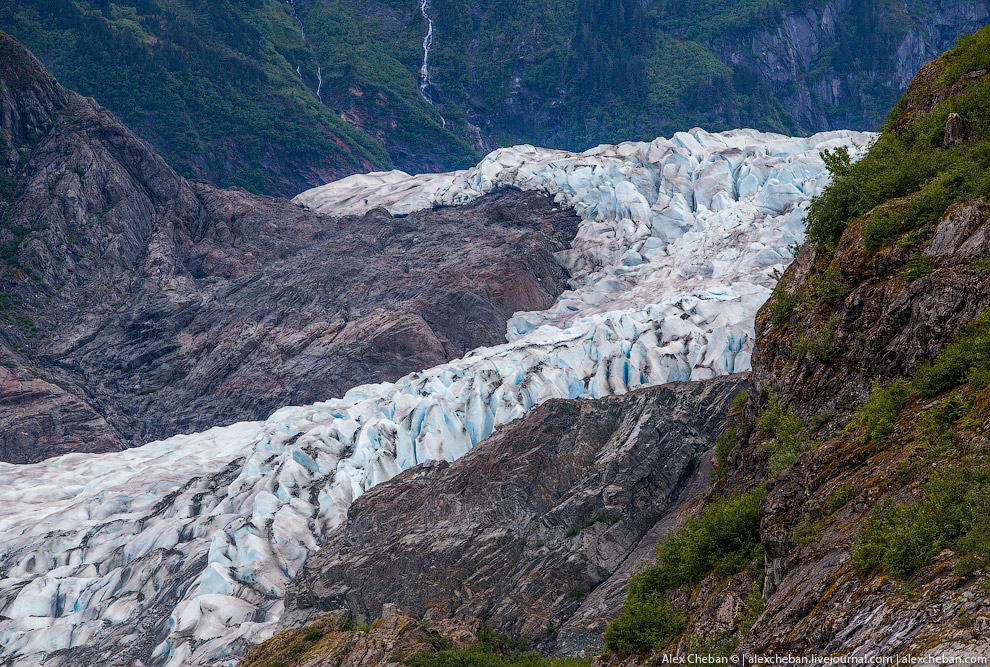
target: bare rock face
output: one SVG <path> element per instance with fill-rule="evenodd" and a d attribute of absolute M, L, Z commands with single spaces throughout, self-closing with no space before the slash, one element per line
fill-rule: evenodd
<path fill-rule="evenodd" d="M 967 139 L 969 132 L 968 122 L 958 113 L 950 113 L 947 119 L 943 142 L 943 147 L 953 146 L 963 144 Z"/>
<path fill-rule="evenodd" d="M 318 216 L 290 202 L 180 179 L 152 149 L 96 103 L 61 88 L 23 47 L 0 33 L 0 294 L 0 339 L 6 376 L 0 420 L 9 434 L 0 439 L 0 460 L 28 462 L 66 451 L 106 451 L 233 421 L 263 418 L 279 407 L 331 398 L 358 384 L 390 380 L 461 355 L 470 348 L 504 342 L 505 322 L 514 311 L 547 308 L 566 286 L 567 274 L 552 258 L 575 235 L 578 218 L 539 195 L 506 190 L 464 207 L 422 212 L 397 220 L 380 211 L 339 220 Z"/>
<path fill-rule="evenodd" d="M 408 613 L 430 619 L 476 619 L 503 633 L 525 638 L 541 650 L 574 654 L 600 644 L 603 627 L 621 608 L 627 576 L 652 555 L 656 543 L 677 523 L 679 511 L 708 487 L 710 465 L 707 457 L 722 429 L 730 400 L 745 386 L 745 376 L 735 375 L 697 383 L 675 383 L 600 400 L 552 400 L 505 426 L 458 461 L 420 465 L 374 488 L 351 505 L 346 524 L 311 558 L 287 595 L 283 624 L 291 627 L 328 610 L 343 609 L 365 618 L 377 618 L 384 603 L 394 603 Z"/>

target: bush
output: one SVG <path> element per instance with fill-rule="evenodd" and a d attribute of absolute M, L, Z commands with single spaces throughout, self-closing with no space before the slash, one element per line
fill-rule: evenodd
<path fill-rule="evenodd" d="M 778 325 L 788 318 L 800 302 L 801 298 L 797 291 L 791 292 L 778 285 L 771 297 L 771 321 L 774 327 Z"/>
<path fill-rule="evenodd" d="M 824 506 L 824 510 L 827 515 L 830 515 L 842 508 L 851 500 L 854 494 L 854 490 L 851 484 L 847 483 L 843 483 L 836 488 L 829 496 L 826 500 Z"/>
<path fill-rule="evenodd" d="M 801 452 L 806 451 L 810 446 L 811 442 L 801 421 L 794 413 L 790 406 L 784 406 L 773 391 L 769 390 L 769 400 L 757 423 L 760 434 L 771 438 L 764 446 L 764 451 L 770 461 L 770 476 L 774 477 L 791 464 Z"/>
<path fill-rule="evenodd" d="M 949 345 L 931 362 L 921 362 L 911 374 L 912 386 L 926 396 L 933 396 L 966 382 L 970 382 L 979 390 L 990 384 L 990 309 L 978 315 L 963 327 L 955 342 Z"/>
<path fill-rule="evenodd" d="M 931 258 L 924 256 L 917 256 L 911 258 L 905 266 L 901 273 L 901 278 L 909 282 L 928 275 L 934 271 L 934 263 Z"/>
<path fill-rule="evenodd" d="M 738 441 L 741 430 L 740 426 L 727 429 L 725 433 L 717 440 L 715 450 L 716 466 L 717 464 L 716 472 L 719 477 L 723 477 L 727 474 L 728 464 L 728 458 Z"/>
<path fill-rule="evenodd" d="M 658 546 L 656 563 L 630 577 L 625 607 L 619 617 L 612 621 L 605 633 L 606 646 L 621 656 L 657 650 L 684 629 L 684 618 L 673 611 L 666 597 L 666 593 L 685 584 L 695 585 L 714 571 L 720 576 L 729 576 L 750 567 L 761 569 L 763 553 L 760 538 L 759 504 L 767 492 L 763 486 L 737 497 L 716 499 Z"/>
<path fill-rule="evenodd" d="M 962 467 L 937 473 L 930 478 L 920 501 L 897 505 L 886 501 L 871 513 L 861 534 L 853 545 L 852 562 L 859 570 L 865 572 L 881 566 L 887 575 L 905 578 L 924 566 L 929 565 L 943 548 L 953 548 L 986 559 L 990 554 L 990 545 L 986 537 L 990 524 L 987 512 L 990 507 L 990 474 L 984 469 Z"/>
<path fill-rule="evenodd" d="M 310 628 L 304 633 L 303 638 L 306 641 L 312 642 L 320 639 L 323 635 L 323 631 L 318 628 Z"/>
<path fill-rule="evenodd" d="M 729 413 L 737 415 L 743 413 L 748 396 L 748 391 L 743 390 L 732 399 L 729 409 Z"/>
<path fill-rule="evenodd" d="M 806 219 L 807 239 L 823 248 L 833 247 L 849 224 L 873 210 L 873 215 L 863 220 L 863 247 L 873 251 L 903 234 L 925 226 L 941 217 L 951 204 L 990 194 L 990 148 L 984 139 L 943 149 L 942 141 L 947 115 L 955 111 L 967 119 L 974 137 L 990 137 L 990 84 L 975 80 L 966 84 L 958 94 L 951 96 L 930 113 L 920 114 L 904 123 L 904 114 L 909 102 L 906 96 L 896 107 L 882 134 L 862 159 L 852 165 L 846 155 L 834 152 L 822 154 L 833 181 L 810 205 Z M 945 56 L 944 80 L 958 80 L 962 75 L 960 68 L 987 61 L 984 48 L 990 37 L 990 30 L 984 29 L 960 41 L 956 49 Z M 898 199 L 897 205 L 884 205 Z"/>
<path fill-rule="evenodd" d="M 873 382 L 873 389 L 863 408 L 853 419 L 850 425 L 855 428 L 861 428 L 866 439 L 875 442 L 882 442 L 888 438 L 893 431 L 898 414 L 909 396 L 911 388 L 907 380 L 899 378 L 886 386 L 878 379 Z"/>
<path fill-rule="evenodd" d="M 811 544 L 820 540 L 825 526 L 820 522 L 812 522 L 807 515 L 795 526 L 791 533 L 791 541 L 792 545 L 799 548 L 803 548 Z"/>
<path fill-rule="evenodd" d="M 802 336 L 796 340 L 791 350 L 791 357 L 793 361 L 800 362 L 809 357 L 818 364 L 826 364 L 831 362 L 836 353 L 838 346 L 836 339 L 837 320 L 833 319 L 816 327 L 810 335 Z"/>
<path fill-rule="evenodd" d="M 607 647 L 623 658 L 636 653 L 658 650 L 683 631 L 686 624 L 685 617 L 674 612 L 669 602 L 663 594 L 655 594 L 645 599 L 627 600 L 622 613 L 608 625 L 604 633 L 604 639 Z"/>
<path fill-rule="evenodd" d="M 916 442 L 931 451 L 943 456 L 952 456 L 961 452 L 968 443 L 963 441 L 956 433 L 956 426 L 962 421 L 973 414 L 972 408 L 973 400 L 965 400 L 954 394 L 924 411 L 920 416 L 919 425 L 916 431 Z"/>

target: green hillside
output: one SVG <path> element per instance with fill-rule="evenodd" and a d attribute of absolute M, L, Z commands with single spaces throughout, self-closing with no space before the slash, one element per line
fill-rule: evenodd
<path fill-rule="evenodd" d="M 431 0 L 426 9 L 434 23 L 431 104 L 418 89 L 427 24 L 417 0 L 168 0 L 13 0 L 0 7 L 0 27 L 26 44 L 66 86 L 98 99 L 155 146 L 180 173 L 261 192 L 291 195 L 308 186 L 358 171 L 396 167 L 419 172 L 464 167 L 495 146 L 523 142 L 578 150 L 602 142 L 652 138 L 697 126 L 716 131 L 744 126 L 795 134 L 839 127 L 874 129 L 919 67 L 983 21 L 978 11 L 936 16 L 935 1 L 866 0 L 839 11 L 834 0 L 502 0 Z"/>

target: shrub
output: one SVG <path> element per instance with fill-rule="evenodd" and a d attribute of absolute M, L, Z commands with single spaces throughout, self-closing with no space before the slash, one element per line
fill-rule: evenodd
<path fill-rule="evenodd" d="M 778 285 L 771 298 L 771 321 L 774 327 L 780 324 L 790 316 L 793 311 L 801 301 L 800 295 L 797 291 L 791 292 Z"/>
<path fill-rule="evenodd" d="M 748 396 L 748 391 L 743 390 L 733 398 L 730 404 L 729 411 L 730 414 L 740 414 L 743 412 Z"/>
<path fill-rule="evenodd" d="M 917 442 L 926 448 L 944 456 L 951 456 L 957 453 L 960 448 L 965 445 L 956 434 L 955 428 L 963 419 L 972 415 L 973 401 L 963 399 L 954 394 L 938 402 L 920 415 L 919 424 L 915 434 Z"/>
<path fill-rule="evenodd" d="M 853 419 L 850 425 L 855 428 L 862 428 L 865 439 L 875 442 L 881 442 L 887 439 L 893 431 L 898 414 L 909 396 L 911 387 L 907 380 L 898 378 L 886 386 L 878 379 L 873 382 L 873 389 L 863 408 Z"/>
<path fill-rule="evenodd" d="M 823 410 L 812 416 L 811 424 L 812 428 L 817 430 L 820 429 L 834 420 L 836 416 L 836 412 L 833 410 Z"/>
<path fill-rule="evenodd" d="M 759 505 L 766 492 L 763 486 L 737 497 L 716 499 L 658 546 L 656 563 L 630 577 L 625 607 L 619 617 L 612 621 L 605 633 L 606 646 L 621 656 L 659 649 L 684 629 L 684 618 L 673 611 L 665 594 L 685 584 L 696 584 L 713 572 L 721 576 L 729 576 L 750 567 L 762 568 L 762 550 L 759 527 Z"/>
<path fill-rule="evenodd" d="M 990 384 L 990 309 L 978 315 L 963 327 L 955 342 L 949 345 L 931 362 L 921 362 L 911 374 L 912 386 L 926 396 L 933 396 L 968 381 L 972 383 L 979 390 Z"/>
<path fill-rule="evenodd" d="M 833 181 L 810 205 L 806 219 L 807 240 L 824 248 L 834 247 L 842 233 L 851 222 L 873 210 L 873 215 L 863 220 L 863 245 L 868 249 L 876 249 L 903 234 L 925 226 L 940 217 L 951 204 L 990 194 L 990 153 L 986 141 L 981 140 L 943 149 L 942 142 L 947 115 L 952 112 L 960 113 L 970 123 L 973 137 L 986 137 L 990 128 L 990 84 L 974 79 L 930 113 L 920 114 L 902 124 L 908 101 L 906 97 L 899 102 L 881 135 L 862 159 L 852 164 L 841 154 L 822 154 Z M 981 51 L 990 37 L 990 31 L 985 29 L 960 41 L 958 48 L 945 56 L 944 80 L 957 80 L 965 73 L 960 69 L 978 62 L 987 67 L 986 54 Z M 886 202 L 907 197 L 895 207 L 882 207 Z"/>
<path fill-rule="evenodd" d="M 854 490 L 852 485 L 848 483 L 843 483 L 837 487 L 829 496 L 826 500 L 824 506 L 825 513 L 829 515 L 837 511 L 846 505 L 852 498 L 854 494 Z"/>
<path fill-rule="evenodd" d="M 830 267 L 824 271 L 814 274 L 807 279 L 805 291 L 805 300 L 810 307 L 819 304 L 832 304 L 842 301 L 849 293 L 850 289 L 841 280 L 837 267 Z"/>
<path fill-rule="evenodd" d="M 820 522 L 812 522 L 807 514 L 795 527 L 792 531 L 790 536 L 792 545 L 802 548 L 820 540 L 825 526 Z"/>
<path fill-rule="evenodd" d="M 627 599 L 622 613 L 608 625 L 604 633 L 604 639 L 607 647 L 623 658 L 633 654 L 660 649 L 674 637 L 682 632 L 686 624 L 684 617 L 674 612 L 669 602 L 663 594 L 655 594 L 647 598 Z"/>
<path fill-rule="evenodd" d="M 724 434 L 716 441 L 715 454 L 717 468 L 716 472 L 719 477 L 725 477 L 728 467 L 728 457 L 738 442 L 741 430 L 739 426 L 728 428 Z"/>
<path fill-rule="evenodd" d="M 305 641 L 313 642 L 319 640 L 323 635 L 323 631 L 318 628 L 310 628 L 304 633 L 303 637 Z"/>
<path fill-rule="evenodd" d="M 402 663 L 414 667 L 586 667 L 591 660 L 575 658 L 544 658 L 539 654 L 530 650 L 524 641 L 499 634 L 486 627 L 482 627 L 477 634 L 478 641 L 472 646 L 465 648 L 454 648 L 450 645 L 443 645 L 436 653 L 424 652 L 412 655 L 402 659 Z M 548 630 L 553 626 L 548 623 Z"/>
<path fill-rule="evenodd" d="M 932 562 L 941 549 L 949 547 L 986 559 L 990 554 L 986 532 L 990 525 L 987 512 L 990 508 L 990 472 L 972 467 L 961 467 L 936 473 L 929 480 L 919 501 L 899 505 L 886 501 L 871 513 L 861 534 L 853 545 L 852 560 L 857 569 L 865 572 L 881 566 L 887 575 L 904 578 Z"/>
<path fill-rule="evenodd" d="M 793 345 L 791 352 L 792 360 L 799 362 L 808 357 L 820 364 L 825 364 L 831 362 L 838 347 L 836 339 L 837 320 L 833 319 L 828 322 L 820 325 L 809 335 L 798 338 Z"/>
<path fill-rule="evenodd" d="M 770 440 L 764 446 L 764 451 L 770 461 L 770 475 L 774 477 L 791 464 L 801 452 L 806 451 L 810 446 L 811 442 L 801 421 L 794 413 L 790 406 L 785 407 L 771 389 L 768 402 L 757 422 L 761 435 L 769 436 Z"/>
<path fill-rule="evenodd" d="M 916 256 L 911 258 L 905 266 L 900 275 L 905 281 L 912 281 L 928 275 L 934 271 L 934 263 L 932 259 L 926 256 Z"/>
<path fill-rule="evenodd" d="M 735 620 L 741 635 L 744 636 L 748 635 L 756 621 L 765 609 L 765 605 L 762 595 L 763 586 L 765 578 L 765 571 L 761 570 L 754 581 L 744 609 L 740 611 Z"/>

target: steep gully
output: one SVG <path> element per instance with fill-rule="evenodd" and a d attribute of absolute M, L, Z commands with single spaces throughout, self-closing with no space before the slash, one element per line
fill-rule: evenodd
<path fill-rule="evenodd" d="M 426 101 L 436 110 L 443 127 L 446 127 L 446 121 L 437 108 L 432 98 L 432 94 L 429 89 L 433 86 L 433 82 L 429 68 L 429 55 L 433 44 L 434 28 L 433 19 L 428 15 L 429 0 L 420 0 L 420 7 L 422 15 L 427 23 L 427 31 L 423 41 L 423 61 L 420 71 L 420 91 Z"/>

